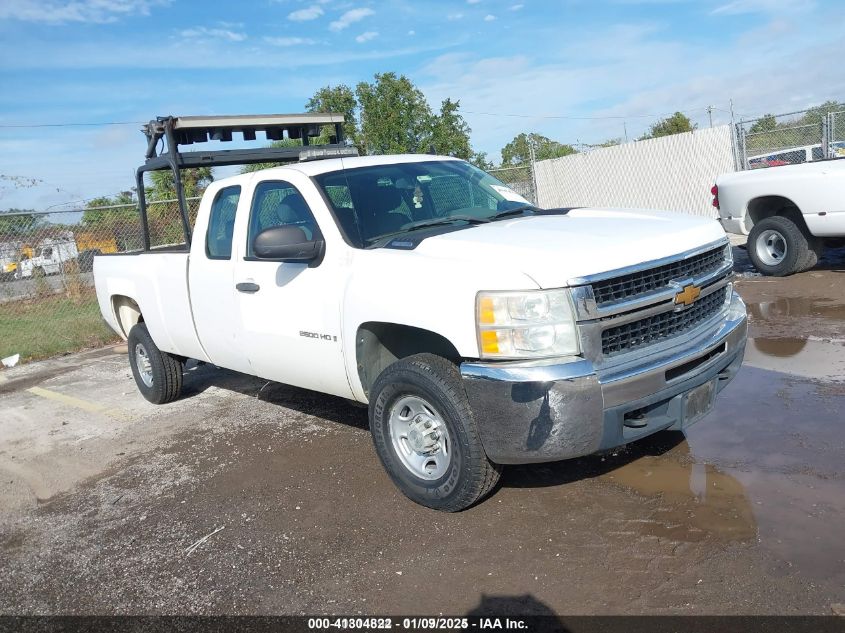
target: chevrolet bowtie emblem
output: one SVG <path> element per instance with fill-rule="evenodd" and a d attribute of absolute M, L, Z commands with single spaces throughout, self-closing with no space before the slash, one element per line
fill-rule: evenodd
<path fill-rule="evenodd" d="M 691 284 L 684 287 L 682 291 L 676 294 L 674 300 L 675 304 L 687 306 L 692 305 L 701 294 L 701 288 Z"/>

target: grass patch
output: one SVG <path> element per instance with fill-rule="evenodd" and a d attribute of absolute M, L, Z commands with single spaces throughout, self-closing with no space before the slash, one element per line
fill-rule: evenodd
<path fill-rule="evenodd" d="M 87 289 L 73 299 L 63 295 L 54 295 L 41 298 L 7 302 L 0 304 L 0 359 L 20 352 L 22 360 L 34 360 L 99 346 L 118 341 L 119 337 L 106 325 L 101 316 L 95 292 L 91 289 Z"/>

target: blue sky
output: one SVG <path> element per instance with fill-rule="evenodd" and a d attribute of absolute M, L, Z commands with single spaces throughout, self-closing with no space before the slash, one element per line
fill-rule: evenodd
<path fill-rule="evenodd" d="M 145 146 L 137 124 L 158 115 L 297 112 L 319 86 L 370 80 L 375 72 L 393 71 L 409 75 L 435 108 L 444 97 L 459 99 L 472 133 L 473 146 L 497 158 L 499 149 L 520 131 L 537 131 L 562 142 L 592 143 L 615 137 L 640 135 L 656 118 L 681 109 L 700 125 L 709 125 L 705 107 L 714 105 L 713 124 L 727 122 L 730 99 L 740 117 L 799 109 L 833 98 L 845 100 L 845 71 L 841 62 L 845 37 L 845 0 L 258 0 L 251 2 L 160 0 L 2 0 L 0 14 L 0 207 L 45 208 L 70 201 L 110 194 L 130 187 Z M 63 127 L 12 127 L 23 125 L 124 122 L 128 125 Z"/>

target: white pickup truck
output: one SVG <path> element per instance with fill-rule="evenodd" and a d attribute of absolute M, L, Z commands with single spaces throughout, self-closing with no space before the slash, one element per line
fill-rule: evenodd
<path fill-rule="evenodd" d="M 845 159 L 839 158 L 805 163 L 729 173 L 719 176 L 712 190 L 714 197 L 713 203 L 719 211 L 721 222 L 727 231 L 748 236 L 748 254 L 754 266 L 765 275 L 784 276 L 810 269 L 817 264 L 826 245 L 840 245 L 845 237 Z"/>
<path fill-rule="evenodd" d="M 668 213 L 603 209 L 539 209 L 486 173 L 461 160 L 424 154 L 314 160 L 231 177 L 212 183 L 202 197 L 189 251 L 151 251 L 95 257 L 94 272 L 100 308 L 107 323 L 128 341 L 130 365 L 140 392 L 153 403 L 166 403 L 180 396 L 183 364 L 191 359 L 368 404 L 374 446 L 390 478 L 412 501 L 444 511 L 462 510 L 485 496 L 497 482 L 502 464 L 556 461 L 610 449 L 665 429 L 682 429 L 704 416 L 741 365 L 746 341 L 746 309 L 732 286 L 732 253 L 722 227 L 714 220 Z"/>

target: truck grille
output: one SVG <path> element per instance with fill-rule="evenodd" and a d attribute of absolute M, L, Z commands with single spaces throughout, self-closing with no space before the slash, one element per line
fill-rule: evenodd
<path fill-rule="evenodd" d="M 592 288 L 596 304 L 599 307 L 619 301 L 630 299 L 667 288 L 671 280 L 681 280 L 698 277 L 715 271 L 723 265 L 725 260 L 725 246 L 722 245 L 703 253 L 675 262 L 593 283 Z"/>
<path fill-rule="evenodd" d="M 726 286 L 698 300 L 691 308 L 678 312 L 666 312 L 607 329 L 602 332 L 602 353 L 608 356 L 637 349 L 689 330 L 718 313 L 725 301 L 728 287 Z"/>

